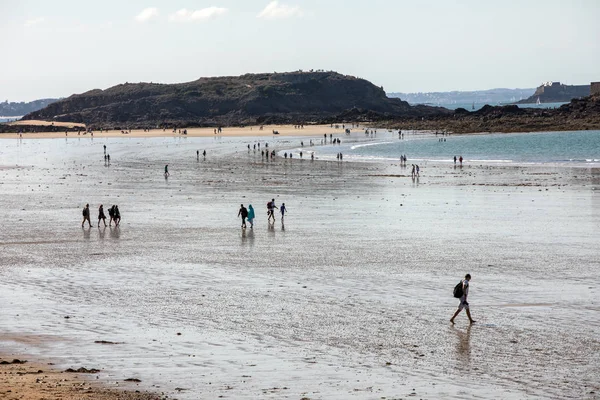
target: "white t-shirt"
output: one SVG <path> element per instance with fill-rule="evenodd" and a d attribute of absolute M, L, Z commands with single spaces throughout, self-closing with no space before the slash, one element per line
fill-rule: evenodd
<path fill-rule="evenodd" d="M 469 286 L 469 281 L 466 279 L 464 279 L 463 282 L 463 297 L 467 298 L 466 297 L 468 296 Z"/>

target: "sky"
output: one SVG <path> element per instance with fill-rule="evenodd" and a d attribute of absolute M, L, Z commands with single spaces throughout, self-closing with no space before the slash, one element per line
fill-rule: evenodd
<path fill-rule="evenodd" d="M 149 82 L 172 83 L 192 81 L 201 77 L 263 72 L 326 69 L 366 79 L 390 92 L 417 92 L 535 87 L 546 81 L 558 81 L 569 84 L 587 84 L 591 81 L 600 81 L 600 0 L 282 0 L 278 1 L 262 0 L 0 0 L 0 101 L 29 101 L 40 98 L 63 97 L 97 88 L 104 89 L 125 82 Z"/>

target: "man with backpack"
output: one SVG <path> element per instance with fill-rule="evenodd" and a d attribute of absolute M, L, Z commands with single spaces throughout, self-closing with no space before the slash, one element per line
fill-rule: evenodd
<path fill-rule="evenodd" d="M 471 278 L 471 274 L 466 274 L 465 279 L 460 282 L 455 286 L 454 291 L 454 297 L 460 299 L 460 303 L 457 310 L 449 321 L 454 325 L 454 320 L 464 308 L 471 324 L 475 322 L 472 318 L 470 312 L 469 305 L 467 299 L 469 288 L 469 282 Z"/>
<path fill-rule="evenodd" d="M 272 217 L 273 222 L 275 222 L 274 211 L 276 207 L 274 198 L 271 201 L 267 203 L 268 215 L 268 222 L 270 222 Z"/>
<path fill-rule="evenodd" d="M 87 205 L 83 208 L 82 215 L 83 215 L 82 228 L 83 228 L 86 221 L 88 222 L 90 229 L 91 227 L 89 204 L 85 204 Z"/>

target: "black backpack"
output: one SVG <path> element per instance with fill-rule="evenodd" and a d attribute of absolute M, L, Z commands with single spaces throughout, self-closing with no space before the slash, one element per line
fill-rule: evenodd
<path fill-rule="evenodd" d="M 454 288 L 453 292 L 453 296 L 456 298 L 461 298 L 463 295 L 463 281 L 460 281 Z"/>

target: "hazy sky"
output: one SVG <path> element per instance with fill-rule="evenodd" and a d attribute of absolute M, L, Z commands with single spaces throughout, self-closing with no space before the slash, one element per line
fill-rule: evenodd
<path fill-rule="evenodd" d="M 47 97 L 62 97 L 96 88 L 103 89 L 120 83 L 147 81 L 167 83 L 191 81 L 203 76 L 237 75 L 249 72 L 261 72 L 324 69 L 365 78 L 391 92 L 469 90 L 502 87 L 534 87 L 549 79 L 578 85 L 600 80 L 600 0 L 279 0 L 168 0 L 0 0 L 0 100 L 21 101 Z"/>

